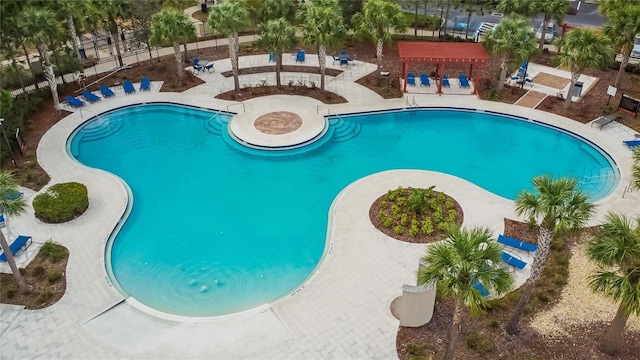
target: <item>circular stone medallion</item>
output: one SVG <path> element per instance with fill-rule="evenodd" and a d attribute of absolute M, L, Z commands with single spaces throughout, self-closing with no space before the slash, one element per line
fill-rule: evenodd
<path fill-rule="evenodd" d="M 262 115 L 254 121 L 254 127 L 260 132 L 272 135 L 286 134 L 294 131 L 301 127 L 302 123 L 300 116 L 294 113 L 283 111 L 276 112 L 273 112 Z"/>

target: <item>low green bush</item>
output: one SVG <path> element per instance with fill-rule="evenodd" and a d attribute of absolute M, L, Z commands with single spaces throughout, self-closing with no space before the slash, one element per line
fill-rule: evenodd
<path fill-rule="evenodd" d="M 40 252 L 53 263 L 57 263 L 65 257 L 66 253 L 66 248 L 60 245 L 49 239 L 45 243 L 41 248 Z"/>
<path fill-rule="evenodd" d="M 50 283 L 54 283 L 58 281 L 62 278 L 62 272 L 58 270 L 56 270 L 48 275 L 47 278 L 48 282 Z"/>
<path fill-rule="evenodd" d="M 45 192 L 35 197 L 33 203 L 36 217 L 42 221 L 48 223 L 63 223 L 74 219 L 84 213 L 88 207 L 89 203 L 87 189 L 85 185 L 75 182 L 54 184 Z"/>
<path fill-rule="evenodd" d="M 51 291 L 46 290 L 38 294 L 37 300 L 41 303 L 44 303 L 48 301 L 48 300 L 52 298 L 53 294 Z"/>
<path fill-rule="evenodd" d="M 37 277 L 41 276 L 45 274 L 45 270 L 43 266 L 39 265 L 38 265 L 33 268 L 32 273 L 33 276 Z"/>

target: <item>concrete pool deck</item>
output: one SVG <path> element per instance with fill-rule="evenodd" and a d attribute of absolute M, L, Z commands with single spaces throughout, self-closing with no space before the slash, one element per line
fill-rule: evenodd
<path fill-rule="evenodd" d="M 63 119 L 44 135 L 38 148 L 38 160 L 51 177 L 51 184 L 69 181 L 83 182 L 89 188 L 90 206 L 84 216 L 65 224 L 44 224 L 35 219 L 32 208 L 23 216 L 10 220 L 12 233 L 33 235 L 34 249 L 50 238 L 71 250 L 67 271 L 67 293 L 57 304 L 43 310 L 25 310 L 18 306 L 0 305 L 1 358 L 54 358 L 77 359 L 150 358 L 256 358 L 281 359 L 320 358 L 396 358 L 395 338 L 399 323 L 388 310 L 392 300 L 402 294 L 402 284 L 414 284 L 418 261 L 427 246 L 396 241 L 375 230 L 368 219 L 368 209 L 373 200 L 388 190 L 400 186 L 435 186 L 460 201 L 465 213 L 464 226 L 486 225 L 497 235 L 503 231 L 503 217 L 518 219 L 513 212 L 513 202 L 490 193 L 462 179 L 443 174 L 426 171 L 397 170 L 370 175 L 351 184 L 336 197 L 330 210 L 326 253 L 315 274 L 300 288 L 273 303 L 242 314 L 198 321 L 177 318 L 152 316 L 140 310 L 135 302 L 126 300 L 108 281 L 104 261 L 104 246 L 127 206 L 127 191 L 118 178 L 101 170 L 88 168 L 68 158 L 65 141 L 77 126 L 92 116 L 113 108 L 142 102 L 163 101 L 245 113 L 237 103 L 212 98 L 225 87 L 233 86 L 231 81 L 212 78 L 206 83 L 180 94 L 157 92 L 161 84 L 154 82 L 150 92 L 125 96 L 119 88 L 116 96 L 88 106 Z M 619 165 L 623 179 L 612 195 L 598 202 L 598 213 L 590 223 L 598 224 L 609 210 L 637 216 L 640 192 L 624 193 L 631 165 L 631 153 L 621 140 L 633 139 L 633 131 L 617 123 L 600 129 L 538 110 L 479 100 L 474 96 L 412 95 L 410 99 L 420 106 L 460 107 L 502 112 L 534 119 L 569 130 L 588 139 L 608 152 Z M 304 122 L 307 111 L 317 114 L 358 112 L 406 107 L 406 98 L 385 100 L 354 82 L 355 74 L 328 79 L 327 87 L 350 101 L 346 104 L 310 106 L 290 96 L 288 102 L 266 97 L 245 102 L 246 113 L 253 112 L 257 115 L 274 111 L 288 111 L 299 114 Z M 259 83 L 261 74 L 248 75 L 240 83 Z M 524 271 L 517 273 L 520 284 L 528 274 Z M 28 191 L 25 195 L 29 205 L 35 193 Z M 226 65 L 222 59 L 216 66 L 217 71 Z M 301 74 L 284 74 L 294 79 Z M 263 55 L 256 62 L 269 60 Z"/>

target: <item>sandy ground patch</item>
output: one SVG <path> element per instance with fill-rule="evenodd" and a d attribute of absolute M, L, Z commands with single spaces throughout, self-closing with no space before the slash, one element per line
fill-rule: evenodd
<path fill-rule="evenodd" d="M 565 86 L 569 84 L 571 80 L 566 78 L 561 77 L 545 73 L 539 73 L 534 77 L 533 81 L 535 83 L 547 86 L 558 89 L 564 89 Z"/>
<path fill-rule="evenodd" d="M 563 291 L 559 303 L 549 310 L 541 313 L 532 321 L 531 326 L 545 336 L 556 337 L 568 336 L 570 328 L 575 326 L 601 322 L 609 323 L 614 317 L 619 305 L 592 291 L 588 285 L 588 277 L 596 272 L 597 266 L 586 257 L 586 244 L 581 244 L 573 248 L 569 266 L 569 277 L 568 282 Z M 627 322 L 625 330 L 640 331 L 640 320 L 638 316 L 631 315 Z"/>

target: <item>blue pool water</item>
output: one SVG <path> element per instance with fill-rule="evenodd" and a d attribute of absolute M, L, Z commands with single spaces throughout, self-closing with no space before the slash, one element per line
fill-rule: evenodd
<path fill-rule="evenodd" d="M 534 176 L 546 174 L 579 178 L 594 200 L 604 197 L 617 183 L 617 168 L 598 151 L 581 140 L 562 132 L 530 122 L 472 111 L 428 110 L 366 114 L 333 118 L 324 145 L 303 154 L 274 157 L 248 154 L 229 145 L 220 134 L 226 116 L 218 114 L 211 121 L 212 112 L 167 104 L 156 104 L 120 109 L 103 115 L 85 124 L 72 135 L 68 145 L 70 153 L 83 164 L 112 172 L 126 181 L 133 193 L 133 207 L 127 221 L 114 239 L 109 259 L 113 276 L 123 290 L 145 305 L 167 313 L 192 316 L 212 316 L 237 312 L 269 302 L 295 290 L 315 269 L 324 251 L 329 206 L 337 194 L 350 183 L 369 174 L 392 169 L 423 169 L 443 172 L 466 179 L 498 195 L 512 199 L 524 188 L 528 189 Z"/>

